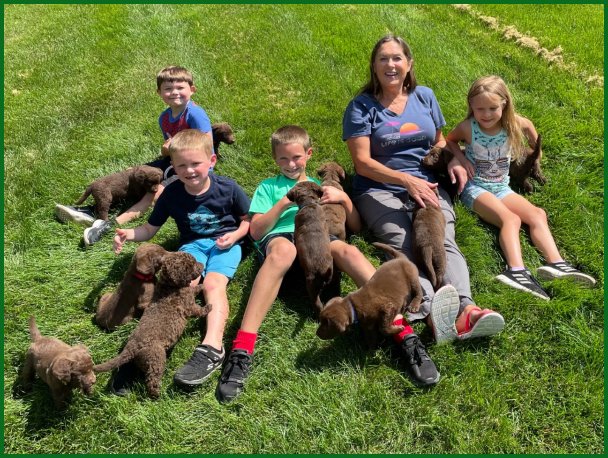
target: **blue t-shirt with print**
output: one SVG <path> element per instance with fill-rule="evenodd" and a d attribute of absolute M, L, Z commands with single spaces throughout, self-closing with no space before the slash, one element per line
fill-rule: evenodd
<path fill-rule="evenodd" d="M 397 114 L 386 108 L 372 95 L 365 93 L 359 95 L 350 102 L 345 111 L 343 119 L 343 141 L 353 137 L 370 136 L 371 158 L 393 170 L 409 173 L 414 176 L 435 182 L 435 176 L 428 170 L 421 166 L 421 161 L 433 145 L 437 131 L 446 124 L 435 95 L 429 87 L 417 86 L 410 94 L 403 113 Z M 354 196 L 373 190 L 386 190 L 399 193 L 405 191 L 402 186 L 377 182 L 355 173 L 352 186 Z"/>
<path fill-rule="evenodd" d="M 175 220 L 180 236 L 180 245 L 202 238 L 216 239 L 226 233 L 235 231 L 240 225 L 242 216 L 248 214 L 250 203 L 250 199 L 238 184 L 229 178 L 210 173 L 209 177 L 211 181 L 210 187 L 204 194 L 196 196 L 189 194 L 181 181 L 177 180 L 165 188 L 155 205 L 147 223 L 156 226 L 162 226 L 170 216 Z"/>

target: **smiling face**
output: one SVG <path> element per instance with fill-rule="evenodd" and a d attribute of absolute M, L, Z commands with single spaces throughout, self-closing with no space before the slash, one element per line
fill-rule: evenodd
<path fill-rule="evenodd" d="M 162 99 L 172 110 L 173 114 L 177 114 L 184 110 L 192 95 L 196 90 L 195 86 L 185 81 L 168 81 L 161 83 L 160 87 L 157 92 Z"/>
<path fill-rule="evenodd" d="M 472 114 L 479 125 L 484 132 L 491 135 L 497 134 L 502 128 L 501 120 L 503 113 L 503 108 L 506 103 L 499 95 L 489 92 L 483 92 L 469 99 L 469 103 Z"/>
<path fill-rule="evenodd" d="M 210 185 L 209 176 L 209 169 L 216 164 L 216 156 L 212 154 L 210 158 L 207 153 L 200 149 L 188 149 L 186 148 L 172 153 L 172 162 L 175 172 L 178 177 L 184 184 L 187 192 L 193 195 L 198 195 L 203 193 L 208 190 Z"/>
<path fill-rule="evenodd" d="M 286 143 L 286 144 L 275 145 L 274 157 L 275 161 L 279 167 L 281 173 L 286 177 L 293 180 L 301 181 L 306 180 L 306 164 L 312 155 L 312 148 L 304 149 L 303 145 L 296 143 Z"/>
<path fill-rule="evenodd" d="M 401 89 L 404 85 L 406 77 L 411 68 L 411 61 L 406 57 L 400 44 L 395 41 L 389 41 L 382 44 L 378 49 L 373 62 L 373 71 L 383 92 L 389 91 L 396 88 Z"/>

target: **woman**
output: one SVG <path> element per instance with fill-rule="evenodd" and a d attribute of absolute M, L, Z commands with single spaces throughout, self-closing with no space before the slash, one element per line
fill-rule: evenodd
<path fill-rule="evenodd" d="M 353 182 L 353 200 L 362 218 L 377 239 L 402 251 L 411 259 L 411 239 L 412 217 L 410 202 L 414 201 L 423 207 L 427 205 L 440 206 L 446 219 L 445 245 L 447 257 L 447 266 L 444 283 L 449 284 L 435 292 L 428 279 L 421 273 L 420 280 L 426 297 L 419 313 L 409 313 L 406 318 L 411 321 L 425 319 L 433 326 L 437 343 L 446 341 L 491 335 L 501 331 L 505 322 L 500 314 L 487 309 L 483 310 L 476 306 L 471 296 L 468 268 L 465 260 L 455 242 L 455 215 L 452 202 L 447 192 L 437 184 L 435 177 L 421 166 L 421 160 L 433 146 L 444 147 L 447 143 L 440 129 L 446 124 L 434 94 L 430 88 L 417 85 L 413 67 L 414 62 L 409 46 L 402 38 L 388 34 L 377 42 L 371 54 L 369 81 L 347 107 L 343 118 L 343 137 L 351 154 L 356 173 Z M 457 183 L 460 191 L 466 182 L 466 172 L 456 159 L 450 162 L 448 169 L 453 184 Z"/>

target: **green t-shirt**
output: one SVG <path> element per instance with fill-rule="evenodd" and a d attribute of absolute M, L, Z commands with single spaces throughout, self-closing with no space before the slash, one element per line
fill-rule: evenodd
<path fill-rule="evenodd" d="M 281 174 L 262 181 L 255 191 L 250 205 L 249 214 L 264 213 L 268 212 L 276 203 L 284 197 L 287 193 L 298 181 L 290 179 Z M 277 233 L 293 233 L 295 229 L 295 216 L 299 208 L 295 205 L 286 209 L 280 216 L 275 225 L 262 239 L 257 242 L 258 244 L 270 235 Z M 314 178 L 308 177 L 308 180 L 320 184 L 320 181 Z"/>

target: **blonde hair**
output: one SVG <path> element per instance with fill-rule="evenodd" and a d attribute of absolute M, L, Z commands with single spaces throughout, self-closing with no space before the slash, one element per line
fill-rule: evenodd
<path fill-rule="evenodd" d="M 186 129 L 179 132 L 171 138 L 171 141 L 169 145 L 169 153 L 172 159 L 175 154 L 185 150 L 197 150 L 203 152 L 209 159 L 213 154 L 213 147 L 211 138 L 207 135 L 196 129 Z"/>
<path fill-rule="evenodd" d="M 193 86 L 193 76 L 191 72 L 185 68 L 180 66 L 170 66 L 164 68 L 158 73 L 156 78 L 157 82 L 157 89 L 160 90 L 162 83 L 167 82 L 187 82 L 191 86 Z"/>
<path fill-rule="evenodd" d="M 276 146 L 293 143 L 300 144 L 306 152 L 311 146 L 311 141 L 307 132 L 304 128 L 294 125 L 287 125 L 276 130 L 271 136 L 271 148 L 273 156 L 275 156 Z"/>
<path fill-rule="evenodd" d="M 500 77 L 493 75 L 480 77 L 474 82 L 469 90 L 467 98 L 468 108 L 467 120 L 473 117 L 473 111 L 471 107 L 471 100 L 478 95 L 485 93 L 497 95 L 504 103 L 501 120 L 501 124 L 506 133 L 509 143 L 510 152 L 513 160 L 519 160 L 523 157 L 524 149 L 524 136 L 521 128 L 517 120 L 512 97 L 504 81 Z"/>

